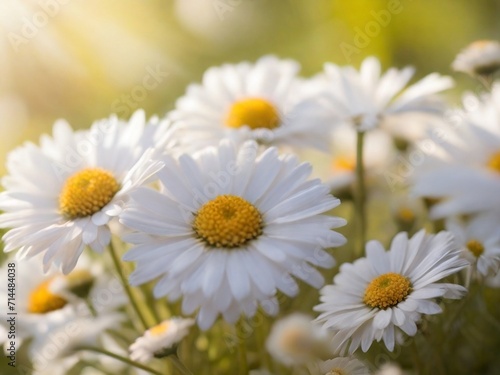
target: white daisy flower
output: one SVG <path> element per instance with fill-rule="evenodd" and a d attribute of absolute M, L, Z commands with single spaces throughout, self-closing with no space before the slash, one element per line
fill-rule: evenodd
<path fill-rule="evenodd" d="M 114 117 L 94 123 L 88 131 L 73 131 L 65 121 L 59 121 L 54 126 L 53 137 L 42 136 L 40 148 L 30 142 L 10 153 L 7 166 L 10 174 L 1 180 L 6 190 L 0 194 L 0 209 L 6 212 L 0 215 L 0 228 L 12 228 L 3 237 L 6 252 L 19 249 L 18 258 L 29 257 L 43 253 L 43 264 L 46 271 L 53 263 L 60 265 L 65 275 L 74 268 L 85 245 L 100 253 L 109 243 L 111 234 L 109 224 L 120 211 L 120 203 L 124 201 L 130 189 L 145 182 L 162 164 L 150 161 L 153 150 L 144 151 L 154 145 L 157 138 L 156 130 L 164 130 L 164 125 L 146 123 L 144 111 L 137 111 L 127 124 Z"/>
<path fill-rule="evenodd" d="M 379 370 L 374 374 L 376 375 L 404 375 L 404 373 L 400 367 L 395 363 L 385 363 L 387 364 L 382 365 Z"/>
<path fill-rule="evenodd" d="M 401 70 L 392 68 L 382 75 L 380 63 L 375 57 L 368 57 L 363 62 L 359 71 L 350 66 L 342 67 L 329 63 L 325 64 L 324 73 L 314 78 L 319 82 L 323 81 L 325 93 L 315 100 L 318 114 L 322 114 L 331 123 L 346 123 L 360 131 L 366 131 L 380 126 L 384 129 L 384 122 L 392 116 L 406 114 L 441 112 L 442 103 L 432 96 L 437 93 L 452 87 L 453 83 L 451 78 L 442 76 L 436 73 L 430 74 L 414 84 L 407 86 L 415 70 L 409 66 Z M 389 132 L 392 127 L 388 127 Z"/>
<path fill-rule="evenodd" d="M 168 351 L 181 341 L 189 332 L 189 328 L 196 322 L 192 319 L 188 319 L 177 317 L 173 317 L 149 329 L 130 346 L 130 358 L 135 361 L 142 362 L 146 362 L 155 357 L 159 357 L 160 358 L 168 355 Z"/>
<path fill-rule="evenodd" d="M 340 201 L 329 194 L 329 189 L 318 180 L 306 180 L 312 171 L 310 165 L 298 163 L 297 159 L 290 155 L 279 156 L 276 148 L 269 148 L 259 156 L 257 143 L 250 140 L 237 149 L 234 144 L 226 140 L 216 148 L 208 148 L 193 157 L 186 154 L 176 159 L 169 157 L 164 158 L 165 167 L 157 174 L 162 186 L 161 193 L 143 186 L 131 193 L 131 200 L 120 219 L 125 225 L 138 232 L 124 238 L 136 246 L 123 257 L 128 261 L 136 261 L 137 267 L 128 280 L 133 285 L 140 285 L 161 276 L 153 291 L 157 298 L 168 295 L 172 301 L 183 296 L 182 313 L 188 315 L 199 309 L 198 325 L 207 330 L 221 313 L 228 322 L 235 322 L 243 312 L 248 318 L 255 314 L 258 302 L 270 314 L 277 313 L 278 305 L 275 296 L 277 289 L 290 296 L 298 294 L 298 286 L 292 275 L 317 288 L 323 284 L 323 276 L 312 266 L 333 267 L 334 259 L 323 248 L 341 246 L 346 238 L 330 229 L 346 224 L 343 219 L 323 214 L 339 205 Z"/>
<path fill-rule="evenodd" d="M 185 139 L 193 147 L 216 145 L 222 137 L 230 137 L 236 140 L 244 140 L 253 139 L 265 144 L 282 145 L 297 147 L 314 147 L 327 151 L 328 145 L 324 138 L 324 130 L 310 120 L 309 115 L 304 109 L 299 112 L 295 110 L 305 97 L 302 81 L 298 79 L 299 64 L 291 60 L 280 60 L 273 56 L 264 56 L 254 64 L 244 62 L 234 65 L 227 64 L 220 67 L 212 67 L 205 72 L 202 85 L 193 84 L 188 87 L 186 95 L 179 99 L 171 116 L 179 133 L 179 139 Z"/>
<path fill-rule="evenodd" d="M 500 222 L 500 216 L 497 214 L 484 214 L 476 217 L 465 223 L 458 219 L 448 219 L 446 222 L 446 227 L 453 235 L 458 246 L 463 249 L 463 254 L 473 266 L 480 276 L 491 276 L 496 274 L 500 268 L 500 233 L 497 228 Z"/>
<path fill-rule="evenodd" d="M 278 361 L 288 366 L 301 365 L 306 364 L 320 357 L 328 351 L 326 348 L 329 346 L 326 332 L 316 325 L 312 323 L 313 318 L 307 315 L 300 313 L 294 313 L 275 322 L 267 339 L 266 343 L 266 347 L 269 353 Z M 331 350 L 327 354 L 332 355 Z"/>
<path fill-rule="evenodd" d="M 496 72 L 500 67 L 500 44 L 498 41 L 490 40 L 479 40 L 472 43 L 459 53 L 453 62 L 452 67 L 454 70 L 466 73 L 472 76 L 481 75 L 490 75 Z"/>
<path fill-rule="evenodd" d="M 500 196 L 498 192 L 500 188 L 500 86 L 496 86 L 490 95 L 479 98 L 469 95 L 464 98 L 465 111 L 459 114 L 462 119 L 457 125 L 453 131 L 447 133 L 445 138 L 434 143 L 436 149 L 427 155 L 423 164 L 416 168 L 413 178 L 413 192 L 418 196 L 437 199 L 438 201 L 431 209 L 430 214 L 431 218 L 442 218 L 457 214 L 466 214 L 490 211 L 500 212 Z"/>
<path fill-rule="evenodd" d="M 370 373 L 369 369 L 359 360 L 353 357 L 339 357 L 337 358 L 331 359 L 323 362 L 319 364 L 319 374 L 322 375 L 369 375 Z"/>
<path fill-rule="evenodd" d="M 396 328 L 400 329 L 408 335 L 413 336 L 417 333 L 417 323 L 423 314 L 436 314 L 442 312 L 441 307 L 433 300 L 438 297 L 451 298 L 459 298 L 467 291 L 463 286 L 452 284 L 438 283 L 438 281 L 466 267 L 469 263 L 461 257 L 460 249 L 455 246 L 452 235 L 444 231 L 435 235 L 428 235 L 422 230 L 409 239 L 405 232 L 398 233 L 392 242 L 390 250 L 386 252 L 378 241 L 369 241 L 366 246 L 366 258 L 361 258 L 352 263 L 346 263 L 341 266 L 340 271 L 334 279 L 334 285 L 328 285 L 321 290 L 321 303 L 314 308 L 322 313 L 316 320 L 324 323 L 322 327 L 334 331 L 333 345 L 339 350 L 348 351 L 351 355 L 359 346 L 365 352 L 369 349 L 373 341 L 383 340 L 388 350 L 394 351 L 395 335 L 399 333 Z"/>

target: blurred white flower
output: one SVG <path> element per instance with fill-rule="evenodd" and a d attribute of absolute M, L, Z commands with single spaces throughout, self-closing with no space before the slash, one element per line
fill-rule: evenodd
<path fill-rule="evenodd" d="M 333 331 L 333 344 L 336 349 L 351 354 L 360 347 L 364 353 L 369 349 L 373 342 L 382 340 L 389 351 L 393 352 L 398 328 L 412 337 L 417 333 L 417 323 L 423 314 L 433 314 L 442 313 L 442 308 L 433 300 L 438 297 L 449 298 L 461 298 L 467 289 L 459 285 L 437 282 L 440 280 L 466 267 L 469 263 L 461 257 L 461 250 L 453 243 L 453 238 L 448 232 L 442 232 L 435 235 L 428 235 L 422 230 L 409 239 L 404 231 L 394 237 L 389 251 L 385 251 L 381 243 L 377 241 L 369 241 L 366 246 L 366 258 L 361 258 L 352 263 L 344 263 L 335 277 L 333 285 L 325 286 L 321 291 L 321 303 L 313 309 L 322 313 L 316 320 L 323 323 L 323 328 Z"/>
<path fill-rule="evenodd" d="M 324 175 L 325 183 L 331 187 L 333 191 L 338 191 L 344 188 L 349 187 L 355 182 L 356 178 L 355 172 L 356 168 L 356 131 L 351 127 L 341 126 L 333 130 L 332 137 L 332 158 L 329 167 L 329 171 Z M 370 132 L 365 135 L 363 158 L 366 178 L 370 180 L 387 168 L 393 159 L 395 152 L 392 139 L 384 132 L 377 129 Z"/>
<path fill-rule="evenodd" d="M 153 292 L 156 298 L 168 296 L 171 301 L 183 297 L 182 308 L 184 314 L 189 315 L 199 309 L 197 318 L 200 328 L 207 330 L 221 313 L 228 322 L 234 323 L 243 312 L 248 318 L 256 314 L 258 303 L 269 315 L 278 312 L 277 290 L 294 297 L 299 289 L 294 276 L 317 288 L 324 283 L 323 277 L 313 266 L 329 268 L 334 265 L 334 258 L 322 249 L 343 245 L 345 237 L 330 229 L 344 225 L 346 220 L 323 214 L 339 205 L 340 201 L 329 194 L 329 189 L 318 180 L 307 180 L 312 170 L 309 164 L 300 164 L 296 158 L 290 155 L 279 156 L 274 146 L 259 155 L 257 143 L 249 141 L 237 148 L 232 142 L 225 140 L 216 148 L 208 148 L 193 156 L 185 154 L 176 159 L 169 157 L 164 158 L 165 167 L 157 173 L 161 184 L 161 192 L 143 186 L 135 190 L 120 219 L 122 223 L 137 232 L 126 236 L 125 240 L 135 245 L 122 259 L 136 262 L 136 270 L 130 275 L 129 282 L 133 285 L 143 284 L 159 277 Z"/>
<path fill-rule="evenodd" d="M 189 332 L 189 328 L 196 322 L 192 319 L 188 319 L 177 317 L 173 317 L 147 330 L 144 335 L 136 339 L 134 343 L 130 347 L 130 358 L 135 361 L 142 362 L 146 362 L 155 357 L 162 357 L 168 355 L 168 350 L 172 348 L 182 340 Z"/>
<path fill-rule="evenodd" d="M 80 350 L 84 347 L 99 347 L 106 330 L 111 329 L 118 329 L 121 323 L 125 319 L 123 315 L 116 313 L 108 313 L 93 317 L 76 317 L 54 326 L 44 336 L 37 336 L 30 345 L 29 351 L 34 370 L 33 375 L 65 375 L 74 366 L 83 360 L 91 361 L 97 359 L 97 355 L 92 351 Z"/>
<path fill-rule="evenodd" d="M 414 185 L 412 189 L 417 196 L 431 198 L 438 200 L 430 212 L 431 218 L 441 218 L 457 214 L 466 214 L 490 211 L 500 212 L 500 153 L 500 85 L 493 88 L 492 94 L 478 98 L 472 95 L 465 96 L 464 101 L 465 110 L 459 114 L 459 121 L 454 128 L 446 133 L 446 137 L 435 143 L 433 152 L 428 154 L 423 163 L 416 168 L 413 178 Z"/>
<path fill-rule="evenodd" d="M 400 367 L 397 364 L 393 363 L 388 363 L 381 366 L 381 368 L 374 374 L 377 375 L 403 375 L 404 373 Z"/>
<path fill-rule="evenodd" d="M 156 131 L 164 131 L 165 124 L 147 123 L 143 111 L 137 111 L 128 123 L 119 120 L 115 117 L 95 122 L 90 130 L 74 132 L 66 122 L 60 121 L 54 125 L 53 137 L 42 136 L 39 147 L 29 142 L 9 153 L 7 168 L 10 174 L 1 180 L 6 190 L 0 194 L 0 209 L 4 211 L 0 216 L 0 228 L 11 228 L 3 237 L 6 252 L 19 249 L 17 258 L 30 257 L 43 252 L 43 269 L 47 270 L 54 263 L 66 274 L 74 268 L 85 246 L 101 253 L 109 243 L 111 235 L 109 223 L 120 212 L 120 204 L 127 198 L 127 192 L 135 186 L 144 183 L 163 164 L 151 160 L 152 149 L 145 153 L 146 149 L 155 145 Z"/>
<path fill-rule="evenodd" d="M 27 338 L 45 334 L 48 328 L 55 324 L 68 319 L 74 315 L 74 307 L 65 299 L 61 296 L 50 292 L 50 283 L 58 272 L 52 268 L 45 275 L 42 271 L 40 256 L 29 259 L 18 261 L 10 256 L 0 269 L 0 274 L 7 275 L 7 271 L 8 265 L 14 263 L 14 266 L 17 282 L 14 288 L 15 292 L 15 312 L 17 313 L 16 336 L 16 348 L 19 348 L 21 342 Z M 10 316 L 6 314 L 10 311 L 7 301 L 5 297 L 2 302 L 1 319 L 0 324 L 8 330 Z M 5 282 L 0 285 L 0 293 L 3 297 L 8 295 L 8 286 Z M 7 335 L 0 337 L 1 342 L 7 344 Z"/>
<path fill-rule="evenodd" d="M 50 268 L 46 274 L 42 273 L 41 254 L 32 258 L 20 260 L 9 259 L 0 270 L 6 274 L 9 263 L 15 263 L 16 277 L 18 281 L 15 288 L 15 310 L 17 314 L 16 329 L 16 348 L 18 348 L 25 339 L 32 338 L 37 342 L 42 342 L 52 332 L 62 325 L 76 320 L 90 318 L 92 314 L 87 303 L 92 304 L 94 310 L 100 315 L 106 316 L 114 313 L 116 309 L 126 304 L 127 300 L 122 287 L 118 280 L 112 278 L 106 273 L 100 264 L 83 255 L 74 271 L 64 276 L 54 267 Z M 62 284 L 63 279 L 72 279 L 75 284 L 81 276 L 87 277 L 90 273 L 93 278 L 91 285 L 85 286 L 86 292 L 87 302 L 70 294 L 65 290 L 55 291 L 54 284 Z M 9 330 L 7 298 L 5 303 L 0 324 Z M 0 294 L 8 295 L 7 285 L 0 285 Z M 1 343 L 8 336 L 2 336 Z"/>
<path fill-rule="evenodd" d="M 324 93 L 313 100 L 320 121 L 326 121 L 332 124 L 348 124 L 360 131 L 366 131 L 379 127 L 384 128 L 384 122 L 391 117 L 404 114 L 441 113 L 443 109 L 443 102 L 433 95 L 437 93 L 452 87 L 453 83 L 452 79 L 435 73 L 429 75 L 417 82 L 408 86 L 410 80 L 414 73 L 414 68 L 408 67 L 401 70 L 392 68 L 382 75 L 380 63 L 375 57 L 368 57 L 363 62 L 359 71 L 350 66 L 341 67 L 331 63 L 325 64 L 324 73 L 312 79 L 324 87 Z M 404 127 L 406 122 L 401 118 L 399 126 Z M 392 127 L 385 129 L 391 131 Z"/>
<path fill-rule="evenodd" d="M 458 54 L 452 64 L 454 70 L 466 73 L 472 76 L 481 75 L 490 75 L 496 72 L 500 67 L 500 44 L 498 41 L 490 40 L 478 40 L 469 45 Z"/>
<path fill-rule="evenodd" d="M 300 313 L 294 313 L 275 322 L 266 341 L 266 347 L 269 353 L 278 361 L 288 366 L 303 365 L 318 359 L 322 355 L 326 353 L 333 354 L 333 352 L 327 350 L 329 343 L 328 337 L 325 331 L 318 326 L 312 323 L 313 317 Z"/>

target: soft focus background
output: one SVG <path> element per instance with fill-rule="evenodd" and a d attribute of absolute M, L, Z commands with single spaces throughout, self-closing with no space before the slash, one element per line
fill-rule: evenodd
<path fill-rule="evenodd" d="M 303 65 L 303 74 L 307 76 L 318 72 L 325 61 L 357 65 L 366 56 L 373 54 L 379 56 L 386 68 L 390 65 L 402 66 L 410 64 L 417 67 L 417 78 L 434 71 L 451 75 L 450 64 L 457 52 L 470 42 L 479 39 L 500 39 L 500 0 L 388 0 L 313 0 L 168 0 L 1 0 L 0 5 L 0 164 L 2 173 L 6 154 L 11 149 L 27 139 L 36 140 L 42 132 L 49 132 L 55 119 L 63 117 L 77 128 L 88 127 L 94 119 L 106 117 L 112 112 L 126 118 L 137 108 L 144 107 L 149 115 L 166 113 L 191 81 L 199 81 L 204 70 L 212 65 L 254 59 L 269 53 L 296 59 Z M 474 82 L 466 76 L 455 75 L 460 87 L 474 89 Z"/>

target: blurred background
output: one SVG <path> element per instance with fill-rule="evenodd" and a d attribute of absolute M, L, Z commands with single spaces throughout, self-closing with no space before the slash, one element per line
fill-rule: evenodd
<path fill-rule="evenodd" d="M 305 77 L 317 73 L 325 61 L 357 65 L 367 55 L 377 55 L 386 67 L 412 65 L 417 68 L 417 78 L 434 71 L 452 75 L 458 80 L 458 90 L 450 94 L 458 99 L 461 89 L 474 89 L 475 83 L 465 75 L 453 74 L 449 66 L 458 51 L 476 39 L 500 39 L 500 0 L 471 1 L 467 0 L 352 0 L 348 1 L 334 0 L 99 0 L 0 0 L 0 171 L 4 172 L 4 160 L 8 151 L 27 139 L 37 141 L 41 133 L 50 131 L 54 120 L 65 117 L 75 128 L 87 128 L 94 119 L 106 117 L 113 112 L 126 119 L 137 108 L 144 107 L 149 115 L 166 113 L 190 82 L 199 81 L 205 69 L 221 63 L 255 59 L 269 53 L 298 60 L 302 64 Z"/>

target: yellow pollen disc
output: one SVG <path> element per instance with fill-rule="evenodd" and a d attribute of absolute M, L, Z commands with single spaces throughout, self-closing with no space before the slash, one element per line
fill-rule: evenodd
<path fill-rule="evenodd" d="M 193 228 L 197 235 L 209 245 L 213 247 L 232 248 L 239 247 L 256 238 L 262 234 L 263 221 L 260 213 L 257 208 L 241 197 L 230 195 L 221 195 L 204 204 L 197 213 L 194 220 Z"/>
<path fill-rule="evenodd" d="M 488 167 L 496 172 L 499 172 L 500 174 L 500 152 L 495 152 L 490 158 L 487 165 Z"/>
<path fill-rule="evenodd" d="M 485 48 L 492 43 L 490 40 L 478 40 L 476 41 L 471 43 L 470 46 L 471 47 L 475 49 L 483 49 Z"/>
<path fill-rule="evenodd" d="M 282 348 L 286 351 L 295 355 L 301 355 L 301 356 L 310 354 L 313 348 L 314 343 L 312 339 L 308 333 L 301 330 L 296 330 L 292 329 L 284 333 L 280 341 Z"/>
<path fill-rule="evenodd" d="M 354 159 L 345 157 L 339 157 L 335 159 L 334 158 L 332 165 L 333 170 L 336 171 L 354 171 L 356 167 L 356 163 Z"/>
<path fill-rule="evenodd" d="M 61 297 L 52 293 L 49 289 L 50 284 L 53 279 L 48 279 L 39 285 L 31 292 L 29 296 L 28 307 L 28 312 L 32 313 L 43 314 L 58 310 L 64 307 L 67 303 L 67 301 Z"/>
<path fill-rule="evenodd" d="M 149 329 L 150 334 L 153 336 L 159 336 L 165 333 L 168 329 L 170 325 L 171 324 L 167 321 L 165 321 Z"/>
<path fill-rule="evenodd" d="M 277 109 L 269 101 L 258 98 L 249 98 L 247 99 L 241 100 L 234 103 L 231 108 L 226 119 L 226 126 L 233 128 L 238 128 L 246 125 L 252 129 L 264 128 L 273 129 L 280 125 L 280 118 Z"/>
<path fill-rule="evenodd" d="M 476 257 L 479 257 L 484 251 L 484 246 L 478 241 L 473 239 L 473 240 L 468 241 L 466 245 L 468 250 Z"/>
<path fill-rule="evenodd" d="M 410 293 L 412 289 L 411 283 L 409 279 L 399 274 L 390 272 L 379 276 L 372 280 L 368 285 L 365 291 L 363 302 L 367 305 L 372 308 L 386 309 L 392 307 L 405 300 Z"/>
<path fill-rule="evenodd" d="M 397 213 L 398 218 L 403 221 L 408 222 L 410 222 L 414 220 L 415 219 L 415 215 L 413 211 L 409 208 L 405 207 L 402 207 Z"/>
<path fill-rule="evenodd" d="M 345 375 L 345 373 L 342 369 L 338 368 L 335 368 L 331 370 L 327 373 L 324 375 Z"/>
<path fill-rule="evenodd" d="M 89 216 L 97 212 L 110 202 L 120 187 L 118 183 L 111 173 L 99 168 L 89 168 L 81 171 L 68 178 L 63 188 L 59 199 L 60 211 L 67 217 L 71 219 Z"/>

